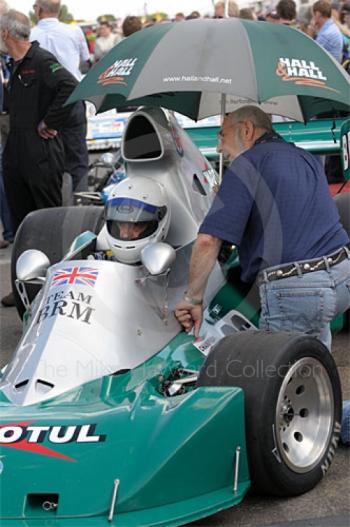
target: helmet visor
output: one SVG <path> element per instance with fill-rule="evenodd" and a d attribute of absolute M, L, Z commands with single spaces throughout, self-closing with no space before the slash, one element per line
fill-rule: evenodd
<path fill-rule="evenodd" d="M 107 230 L 112 237 L 118 240 L 128 241 L 141 239 L 150 236 L 157 229 L 159 221 L 164 217 L 166 211 L 166 207 L 159 207 L 134 199 L 118 197 L 108 201 L 106 205 L 106 216 Z"/>
<path fill-rule="evenodd" d="M 114 198 L 108 201 L 106 207 L 106 220 L 126 222 L 131 222 L 135 223 L 139 222 L 158 221 L 160 219 L 159 213 L 161 208 L 144 202 L 139 200 L 129 198 L 117 197 L 119 198 Z"/>

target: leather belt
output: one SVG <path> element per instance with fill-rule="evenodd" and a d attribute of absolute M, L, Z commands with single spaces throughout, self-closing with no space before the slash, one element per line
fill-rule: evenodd
<path fill-rule="evenodd" d="M 259 273 L 258 278 L 258 283 L 259 285 L 267 281 L 271 281 L 278 280 L 317 271 L 326 270 L 331 267 L 340 263 L 347 258 L 350 258 L 350 243 L 331 254 L 321 258 L 308 261 L 295 262 L 290 264 L 282 265 L 279 267 L 272 270 L 264 270 Z"/>

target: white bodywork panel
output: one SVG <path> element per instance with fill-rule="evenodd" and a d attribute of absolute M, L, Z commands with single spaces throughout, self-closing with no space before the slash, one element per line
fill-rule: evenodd
<path fill-rule="evenodd" d="M 123 147 L 128 176 L 148 175 L 165 186 L 170 201 L 171 223 L 166 242 L 176 249 L 176 259 L 168 275 L 150 277 L 143 266 L 127 265 L 112 261 L 96 260 L 63 261 L 49 268 L 46 283 L 32 305 L 32 316 L 17 350 L 0 383 L 0 388 L 11 402 L 17 405 L 30 405 L 62 394 L 87 382 L 118 371 L 135 368 L 157 353 L 182 330 L 174 316 L 173 309 L 182 297 L 187 286 L 191 251 L 198 229 L 210 207 L 214 196 L 215 172 L 171 114 L 160 109 L 143 109 L 131 115 L 124 137 Z M 156 158 L 128 159 L 130 135 L 144 147 L 144 136 L 137 126 L 141 123 L 147 127 L 146 142 L 153 138 L 159 147 Z M 206 306 L 225 281 L 218 263 L 210 278 L 206 292 L 205 301 Z M 97 250 L 107 249 L 104 227 L 97 240 Z M 91 279 L 77 278 L 76 273 L 92 275 Z M 61 277 L 67 275 L 66 284 Z"/>

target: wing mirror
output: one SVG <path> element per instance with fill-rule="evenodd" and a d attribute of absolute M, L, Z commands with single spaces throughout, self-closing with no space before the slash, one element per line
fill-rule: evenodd
<path fill-rule="evenodd" d="M 152 243 L 146 246 L 141 252 L 141 259 L 142 263 L 146 268 L 151 275 L 160 275 L 164 273 L 169 270 L 176 257 L 176 253 L 173 247 L 165 243 L 158 242 L 156 243 Z"/>
<path fill-rule="evenodd" d="M 18 281 L 27 282 L 41 283 L 45 282 L 47 269 L 51 265 L 49 260 L 47 256 L 42 252 L 38 250 L 32 249 L 26 251 L 21 254 L 17 261 L 16 266 L 16 273 Z"/>

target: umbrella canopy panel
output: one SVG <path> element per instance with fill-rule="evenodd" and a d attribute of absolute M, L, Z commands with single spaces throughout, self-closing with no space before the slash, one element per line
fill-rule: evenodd
<path fill-rule="evenodd" d="M 258 103 L 268 112 L 301 120 L 306 120 L 322 112 L 335 110 L 348 111 L 350 107 L 350 87 L 348 75 L 327 52 L 305 34 L 285 26 L 230 18 L 218 20 L 194 20 L 171 24 L 160 24 L 134 34 L 121 42 L 101 61 L 91 70 L 75 91 L 69 102 L 85 98 L 96 104 L 98 111 L 130 105 L 162 106 L 196 119 L 220 113 L 222 93 L 227 96 L 227 109 L 231 110 L 243 104 Z"/>
<path fill-rule="evenodd" d="M 233 24 L 228 20 L 213 20 L 187 21 L 171 27 L 153 51 L 147 63 L 141 72 L 137 81 L 130 92 L 129 98 L 133 99 L 163 91 L 191 91 L 229 93 L 258 101 L 257 85 L 255 72 L 254 59 L 245 26 L 237 19 Z"/>

